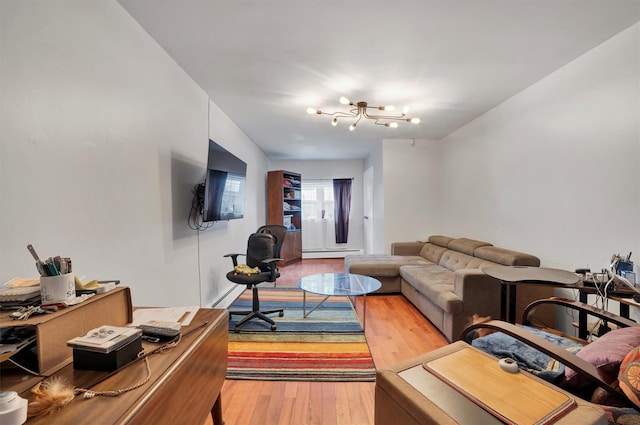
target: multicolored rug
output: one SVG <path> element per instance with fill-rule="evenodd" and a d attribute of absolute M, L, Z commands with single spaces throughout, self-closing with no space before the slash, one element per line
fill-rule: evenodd
<path fill-rule="evenodd" d="M 301 381 L 374 381 L 376 369 L 361 325 L 348 300 L 342 297 L 332 297 L 306 318 L 303 317 L 303 292 L 296 288 L 261 288 L 259 292 L 261 309 L 284 308 L 284 316 L 270 315 L 277 323 L 277 331 L 271 331 L 269 324 L 255 319 L 242 326 L 239 334 L 233 331 L 235 322 L 241 320 L 242 316 L 232 316 L 230 323 L 227 379 Z M 230 310 L 251 310 L 251 291 L 246 291 L 231 305 Z M 325 297 L 307 294 L 307 312 Z"/>

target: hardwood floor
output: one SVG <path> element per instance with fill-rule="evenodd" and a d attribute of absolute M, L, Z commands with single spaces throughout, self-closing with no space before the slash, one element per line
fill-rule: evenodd
<path fill-rule="evenodd" d="M 242 381 L 226 380 L 222 390 L 222 401 L 223 415 L 226 425 L 310 425 L 315 424 L 336 425 L 374 424 L 374 383 L 311 382 L 255 381 Z M 445 345 L 446 341 L 439 331 L 401 295 L 375 295 L 367 297 L 367 318 L 366 337 L 377 368 L 379 369 Z M 345 272 L 343 259 L 310 259 L 281 268 L 281 276 L 278 280 L 278 286 L 294 286 L 300 277 L 314 273 Z M 361 298 L 357 306 L 358 313 L 362 314 Z"/>

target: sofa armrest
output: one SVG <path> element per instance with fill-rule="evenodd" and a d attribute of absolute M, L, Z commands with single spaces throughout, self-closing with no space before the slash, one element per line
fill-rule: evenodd
<path fill-rule="evenodd" d="M 409 370 L 418 366 L 423 373 L 428 374 L 422 367 L 424 363 L 456 351 L 469 345 L 461 341 L 448 345 L 388 367 L 378 370 L 376 379 L 375 394 L 375 425 L 399 424 L 404 425 L 416 425 L 474 423 L 493 423 L 486 420 L 479 420 L 478 412 L 466 414 L 476 419 L 471 421 L 458 421 L 460 411 L 468 404 L 475 406 L 474 410 L 479 408 L 464 395 L 433 376 L 435 380 L 445 388 L 437 398 L 432 398 L 433 391 L 440 391 L 440 387 L 432 390 L 428 379 L 422 379 L 414 374 L 406 375 Z M 576 408 L 566 415 L 559 418 L 554 423 L 559 424 L 594 424 L 607 425 L 607 420 L 605 414 L 601 409 L 592 404 L 576 399 Z M 449 391 L 456 393 L 462 399 L 461 403 L 455 396 L 450 398 Z M 446 412 L 457 412 L 450 417 Z M 424 387 L 429 387 L 428 392 L 424 391 Z"/>
<path fill-rule="evenodd" d="M 474 314 L 485 316 L 500 317 L 500 300 L 501 286 L 498 280 L 487 275 L 479 269 L 459 269 L 454 272 L 454 293 L 463 300 L 463 313 L 470 318 Z"/>
<path fill-rule="evenodd" d="M 582 377 L 605 390 L 613 397 L 619 398 L 620 394 L 613 387 L 603 380 L 595 366 L 563 348 L 539 336 L 527 331 L 516 325 L 506 322 L 495 320 L 482 323 L 474 324 L 465 329 L 461 336 L 463 340 L 468 333 L 480 328 L 485 328 L 504 333 L 544 353 L 568 367 L 572 369 Z"/>
<path fill-rule="evenodd" d="M 547 304 L 552 304 L 576 310 L 614 324 L 620 327 L 629 327 L 640 326 L 638 323 L 632 320 L 584 303 L 574 300 L 558 297 L 551 297 L 531 302 L 524 310 L 521 323 L 527 325 L 531 325 L 528 317 L 531 310 L 535 310 L 536 306 Z"/>
<path fill-rule="evenodd" d="M 450 353 L 454 352 L 468 345 L 461 341 L 440 347 L 436 350 L 424 353 L 378 370 L 376 375 L 375 396 L 375 425 L 399 424 L 406 425 L 448 425 L 457 423 L 436 404 L 406 380 L 399 375 L 404 372 L 417 366 L 424 372 L 421 365 L 426 362 Z"/>
<path fill-rule="evenodd" d="M 398 242 L 392 243 L 391 248 L 391 255 L 412 256 L 419 256 L 422 249 L 427 242 L 416 241 L 414 242 Z"/>
<path fill-rule="evenodd" d="M 375 390 L 375 406 L 374 421 L 375 425 L 399 424 L 406 425 L 453 425 L 458 424 L 434 403 L 403 379 L 395 372 L 389 369 L 382 369 L 377 372 Z"/>

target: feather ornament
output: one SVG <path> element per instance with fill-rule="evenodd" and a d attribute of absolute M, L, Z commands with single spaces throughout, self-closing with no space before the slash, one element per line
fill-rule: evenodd
<path fill-rule="evenodd" d="M 31 391 L 34 394 L 33 401 L 28 404 L 28 417 L 48 415 L 55 412 L 62 408 L 72 401 L 74 397 L 74 388 L 63 379 L 55 377 L 37 384 Z"/>

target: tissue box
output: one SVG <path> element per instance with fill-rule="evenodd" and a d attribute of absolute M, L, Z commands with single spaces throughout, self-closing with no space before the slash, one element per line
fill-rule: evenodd
<path fill-rule="evenodd" d="M 104 353 L 77 348 L 73 348 L 73 365 L 74 369 L 104 371 L 114 371 L 135 360 L 142 349 L 142 340 L 141 335 L 119 348 L 110 352 Z"/>

